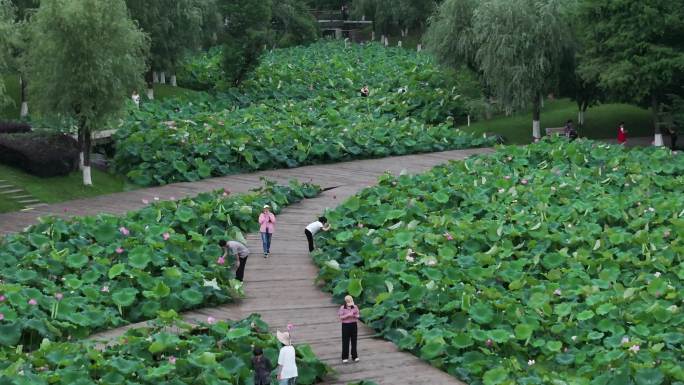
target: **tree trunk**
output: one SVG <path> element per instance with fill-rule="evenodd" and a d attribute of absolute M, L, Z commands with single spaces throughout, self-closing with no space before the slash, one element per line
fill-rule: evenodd
<path fill-rule="evenodd" d="M 418 43 L 420 44 L 417 44 L 417 52 L 421 52 L 422 50 L 422 44 Z"/>
<path fill-rule="evenodd" d="M 467 126 L 470 127 L 471 125 L 471 117 L 469 113 L 467 116 Z"/>
<path fill-rule="evenodd" d="M 25 118 L 27 117 L 29 113 L 27 97 L 27 82 L 25 81 L 23 76 L 19 76 L 20 86 L 20 102 L 21 100 L 20 116 L 21 118 Z"/>
<path fill-rule="evenodd" d="M 153 81 L 153 83 L 159 83 L 159 77 L 157 71 L 152 71 Z"/>
<path fill-rule="evenodd" d="M 537 93 L 533 100 L 533 138 L 535 142 L 541 138 L 540 125 L 540 121 L 541 99 L 539 94 Z"/>
<path fill-rule="evenodd" d="M 90 157 L 91 145 L 92 137 L 91 132 L 87 125 L 83 125 L 80 130 L 83 131 L 83 145 L 81 149 L 81 153 L 83 154 L 83 184 L 87 186 L 92 186 L 91 169 Z"/>
<path fill-rule="evenodd" d="M 653 117 L 654 131 L 655 135 L 654 136 L 654 146 L 659 147 L 663 147 L 663 139 L 658 120 L 659 106 L 658 100 L 654 93 L 651 97 L 651 105 Z"/>
<path fill-rule="evenodd" d="M 150 69 L 146 75 L 147 91 L 147 97 L 150 101 L 154 99 L 154 84 L 155 72 L 151 70 Z"/>
<path fill-rule="evenodd" d="M 160 74 L 160 78 L 159 80 L 160 84 L 166 84 L 166 76 L 164 71 L 161 71 Z"/>
<path fill-rule="evenodd" d="M 177 87 L 177 79 L 175 74 L 171 76 L 171 84 L 173 87 Z"/>
<path fill-rule="evenodd" d="M 375 31 L 371 31 L 371 41 L 375 41 Z"/>
<path fill-rule="evenodd" d="M 83 151 L 84 143 L 84 135 L 83 137 L 84 132 L 82 128 L 83 124 L 84 123 L 80 123 L 78 128 L 77 137 L 77 143 L 79 150 L 79 170 L 83 171 L 84 167 L 84 155 Z"/>
<path fill-rule="evenodd" d="M 398 42 L 398 46 L 397 44 L 398 47 L 402 47 L 402 42 L 400 39 Z"/>

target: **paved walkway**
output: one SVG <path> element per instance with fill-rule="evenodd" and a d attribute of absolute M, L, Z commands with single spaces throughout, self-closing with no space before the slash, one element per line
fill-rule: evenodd
<path fill-rule="evenodd" d="M 315 183 L 325 188 L 336 187 L 323 193 L 319 196 L 287 207 L 278 217 L 278 226 L 273 239 L 272 257 L 263 259 L 258 234 L 247 235 L 248 247 L 253 251 L 245 271 L 245 286 L 246 298 L 236 303 L 218 307 L 202 309 L 183 314 L 187 320 L 205 320 L 210 316 L 219 319 L 238 319 L 253 313 L 260 313 L 265 321 L 275 328 L 284 329 L 289 322 L 295 325 L 295 343 L 309 343 L 319 357 L 334 368 L 337 374 L 324 383 L 339 385 L 361 380 L 375 380 L 378 384 L 407 385 L 429 384 L 433 385 L 462 384 L 454 378 L 422 361 L 410 353 L 401 352 L 391 343 L 373 336 L 373 331 L 363 325 L 359 331 L 359 351 L 361 363 L 341 365 L 340 326 L 336 317 L 337 304 L 313 282 L 318 270 L 309 257 L 303 227 L 327 208 L 334 208 L 344 199 L 375 183 L 378 176 L 387 171 L 397 174 L 403 170 L 413 173 L 423 171 L 452 159 L 462 159 L 473 154 L 492 151 L 488 149 L 472 149 L 339 163 L 270 171 L 216 178 L 194 183 L 184 183 L 127 192 L 51 205 L 37 209 L 29 213 L 12 213 L 0 215 L 0 234 L 20 230 L 36 221 L 37 216 L 49 214 L 66 215 L 83 215 L 104 212 L 117 214 L 136 209 L 144 205 L 141 200 L 180 198 L 219 188 L 227 188 L 234 192 L 241 192 L 260 185 L 260 177 L 265 176 L 281 182 L 294 178 Z M 126 328 L 118 328 L 93 337 L 100 339 L 111 339 L 123 333 Z"/>

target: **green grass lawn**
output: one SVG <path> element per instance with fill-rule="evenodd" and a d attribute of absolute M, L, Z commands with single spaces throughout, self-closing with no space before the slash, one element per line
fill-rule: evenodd
<path fill-rule="evenodd" d="M 617 134 L 617 125 L 620 121 L 624 121 L 630 137 L 653 136 L 653 126 L 650 112 L 641 108 L 632 105 L 611 103 L 597 106 L 589 109 L 585 115 L 586 126 L 578 129 L 580 137 L 586 137 L 594 139 L 615 138 Z M 532 139 L 532 116 L 530 112 L 517 114 L 510 117 L 501 116 L 492 119 L 475 122 L 469 127 L 459 126 L 464 130 L 476 133 L 492 132 L 506 137 L 506 143 L 515 144 L 523 144 L 530 143 Z M 562 127 L 569 118 L 577 122 L 577 107 L 575 103 L 567 99 L 560 99 L 552 102 L 546 102 L 541 114 L 541 126 L 542 136 L 546 127 Z"/>
<path fill-rule="evenodd" d="M 87 187 L 82 184 L 82 177 L 80 172 L 75 172 L 67 176 L 61 177 L 43 178 L 31 175 L 17 169 L 4 165 L 0 165 L 0 180 L 3 180 L 28 192 L 40 201 L 47 203 L 52 203 L 69 200 L 96 196 L 121 191 L 132 190 L 136 186 L 126 183 L 123 177 L 118 176 L 103 172 L 93 168 L 92 172 L 93 186 Z M 0 201 L 0 212 L 16 211 L 23 207 L 18 203 L 2 197 Z"/>

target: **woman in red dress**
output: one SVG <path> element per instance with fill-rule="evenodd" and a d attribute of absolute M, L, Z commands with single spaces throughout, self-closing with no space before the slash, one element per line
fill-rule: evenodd
<path fill-rule="evenodd" d="M 626 143 L 627 137 L 627 132 L 625 128 L 624 127 L 624 122 L 620 122 L 619 126 L 618 127 L 618 134 L 617 139 L 619 144 L 623 145 Z"/>

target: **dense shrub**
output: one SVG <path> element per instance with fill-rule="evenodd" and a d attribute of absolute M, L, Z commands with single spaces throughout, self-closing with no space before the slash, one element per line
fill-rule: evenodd
<path fill-rule="evenodd" d="M 28 123 L 22 122 L 15 122 L 9 121 L 11 122 L 0 122 L 0 134 L 21 133 L 26 133 L 31 131 L 31 127 Z"/>
<path fill-rule="evenodd" d="M 0 135 L 0 163 L 19 168 L 29 173 L 43 177 L 48 177 L 65 175 L 75 170 L 78 165 L 78 149 L 77 142 L 71 137 L 63 134 L 34 132 L 35 133 L 17 133 Z"/>

